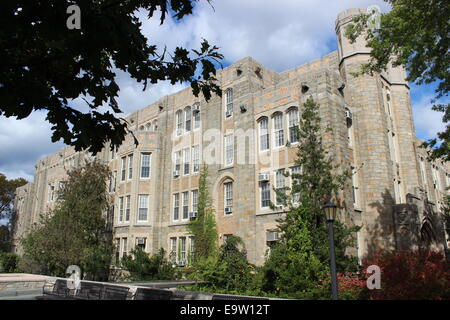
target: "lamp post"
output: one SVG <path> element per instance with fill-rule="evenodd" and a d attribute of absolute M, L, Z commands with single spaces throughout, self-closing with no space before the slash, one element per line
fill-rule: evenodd
<path fill-rule="evenodd" d="M 323 207 L 325 212 L 327 221 L 330 250 L 330 267 L 331 273 L 332 295 L 332 300 L 338 300 L 338 286 L 337 281 L 336 262 L 334 242 L 334 230 L 333 225 L 336 215 L 338 207 L 332 202 L 328 202 Z"/>

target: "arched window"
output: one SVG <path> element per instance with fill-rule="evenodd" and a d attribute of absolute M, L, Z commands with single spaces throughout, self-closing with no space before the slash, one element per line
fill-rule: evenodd
<path fill-rule="evenodd" d="M 259 121 L 259 127 L 260 147 L 260 151 L 264 151 L 269 150 L 270 145 L 269 142 L 269 138 L 268 119 L 265 117 Z"/>
<path fill-rule="evenodd" d="M 176 114 L 176 135 L 179 136 L 182 134 L 183 130 L 183 114 L 182 110 L 178 110 Z"/>
<path fill-rule="evenodd" d="M 186 107 L 184 111 L 185 113 L 185 132 L 187 132 L 191 131 L 192 116 L 191 109 L 190 107 Z"/>
<path fill-rule="evenodd" d="M 280 147 L 284 145 L 284 139 L 283 120 L 283 114 L 279 112 L 274 115 L 272 119 L 273 119 L 274 142 L 275 147 Z"/>
<path fill-rule="evenodd" d="M 291 108 L 288 113 L 289 129 L 289 139 L 290 143 L 295 143 L 299 141 L 299 137 L 298 133 L 299 123 L 298 109 L 295 107 L 296 108 Z"/>
<path fill-rule="evenodd" d="M 144 126 L 141 125 L 139 128 L 140 131 L 144 131 L 145 127 L 144 129 Z"/>

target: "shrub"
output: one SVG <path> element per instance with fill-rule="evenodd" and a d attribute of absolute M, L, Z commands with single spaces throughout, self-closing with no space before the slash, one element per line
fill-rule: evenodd
<path fill-rule="evenodd" d="M 428 250 L 420 250 L 417 251 L 379 252 L 371 259 L 365 260 L 363 264 L 365 275 L 368 266 L 373 265 L 379 266 L 381 270 L 381 289 L 366 290 L 372 300 L 387 300 L 432 299 L 450 299 L 450 272 L 449 265 L 442 254 Z"/>
<path fill-rule="evenodd" d="M 131 251 L 131 255 L 123 257 L 121 261 L 121 266 L 129 272 L 128 278 L 133 281 L 150 280 L 171 280 L 177 278 L 176 267 L 175 269 L 165 257 L 165 251 L 161 248 L 159 252 L 151 257 L 139 247 L 137 247 Z"/>
<path fill-rule="evenodd" d="M 19 257 L 17 254 L 11 253 L 0 253 L 0 266 L 1 272 L 9 273 L 13 273 L 17 271 L 17 269 L 19 261 Z"/>

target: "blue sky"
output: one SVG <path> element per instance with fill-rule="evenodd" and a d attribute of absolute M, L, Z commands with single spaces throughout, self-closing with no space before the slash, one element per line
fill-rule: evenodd
<path fill-rule="evenodd" d="M 158 16 L 148 21 L 144 12 L 140 15 L 143 21 L 142 30 L 152 44 L 158 44 L 162 49 L 165 44 L 170 52 L 178 45 L 188 48 L 198 48 L 202 38 L 219 47 L 221 52 L 225 57 L 224 66 L 250 55 L 268 68 L 277 71 L 283 71 L 321 57 L 336 49 L 334 25 L 337 14 L 346 9 L 356 7 L 366 7 L 373 4 L 379 5 L 383 11 L 389 10 L 388 4 L 379 0 L 279 0 L 275 1 L 243 0 L 212 1 L 214 9 L 204 0 L 199 2 L 193 14 L 180 21 L 168 19 L 161 27 Z M 0 171 L 10 178 L 23 177 L 32 181 L 35 162 L 39 159 L 58 150 L 64 145 L 60 142 L 51 143 L 51 127 L 45 120 L 45 113 L 37 112 L 22 120 L 0 117 Z M 150 87 L 143 93 L 141 85 L 131 79 L 124 72 L 117 72 L 118 82 L 121 89 L 118 100 L 124 114 L 143 108 L 165 95 L 184 89 L 184 84 L 171 85 L 163 82 Z M 444 128 L 441 119 L 441 114 L 431 110 L 430 100 L 434 95 L 433 85 L 420 86 L 411 85 L 411 95 L 417 136 L 422 139 L 431 139 Z M 83 106 L 82 99 L 75 99 L 74 105 Z"/>

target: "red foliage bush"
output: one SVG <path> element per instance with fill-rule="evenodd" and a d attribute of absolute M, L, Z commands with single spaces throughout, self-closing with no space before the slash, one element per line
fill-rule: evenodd
<path fill-rule="evenodd" d="M 373 265 L 379 266 L 381 270 L 381 289 L 367 290 L 370 299 L 379 300 L 399 300 L 422 299 L 450 299 L 450 266 L 442 254 L 427 250 L 420 250 L 417 251 L 378 252 L 373 258 L 363 261 L 363 274 L 370 276 L 366 271 L 368 266 Z"/>

